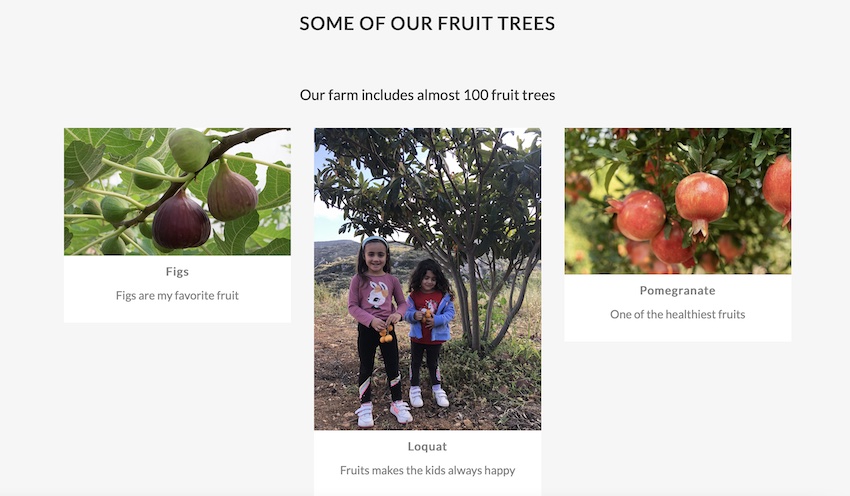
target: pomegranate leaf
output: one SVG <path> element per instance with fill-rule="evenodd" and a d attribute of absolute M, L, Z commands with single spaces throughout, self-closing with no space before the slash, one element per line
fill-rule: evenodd
<path fill-rule="evenodd" d="M 609 187 L 611 182 L 615 175 L 621 164 L 622 163 L 612 163 L 606 175 L 604 186 L 605 186 L 606 194 L 609 190 Z"/>
<path fill-rule="evenodd" d="M 761 141 L 762 131 L 761 129 L 756 129 L 754 133 L 751 145 L 751 148 L 755 150 L 758 146 L 759 142 Z"/>

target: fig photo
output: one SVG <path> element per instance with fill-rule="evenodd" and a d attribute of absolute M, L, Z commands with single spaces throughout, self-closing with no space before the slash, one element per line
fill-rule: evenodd
<path fill-rule="evenodd" d="M 289 164 L 290 134 L 289 128 L 64 128 L 64 255 L 290 255 L 290 218 L 291 176 Z"/>
<path fill-rule="evenodd" d="M 791 128 L 572 128 L 565 131 L 565 274 L 629 273 L 666 274 L 791 274 Z"/>

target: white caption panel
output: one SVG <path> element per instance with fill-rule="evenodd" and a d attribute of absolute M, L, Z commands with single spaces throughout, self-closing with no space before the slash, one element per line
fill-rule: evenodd
<path fill-rule="evenodd" d="M 662 341 L 683 342 L 774 342 L 791 341 L 791 275 L 624 275 L 603 274 L 599 275 L 565 275 L 564 280 L 564 332 L 566 341 L 597 342 L 611 341 L 620 342 Z"/>
<path fill-rule="evenodd" d="M 289 256 L 275 256 L 95 257 L 75 257 L 65 256 L 64 261 L 64 322 L 69 323 L 99 323 L 122 322 L 146 323 L 291 323 L 291 261 Z"/>
<path fill-rule="evenodd" d="M 383 487 L 390 493 L 394 487 L 409 495 L 458 494 L 541 494 L 541 469 L 542 463 L 541 433 L 537 431 L 400 431 L 341 432 L 319 431 L 314 434 L 314 495 L 359 494 L 375 494 L 376 487 Z"/>

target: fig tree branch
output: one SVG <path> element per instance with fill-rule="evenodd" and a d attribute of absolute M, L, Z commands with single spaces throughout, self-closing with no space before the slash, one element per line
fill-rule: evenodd
<path fill-rule="evenodd" d="M 249 128 L 235 134 L 221 137 L 217 146 L 211 151 L 205 164 L 195 175 L 208 165 L 217 160 L 229 149 L 239 144 L 251 142 L 264 135 L 273 132 L 283 130 L 288 130 L 291 128 Z M 117 224 L 118 226 L 131 227 L 145 220 L 147 216 L 156 211 L 165 201 L 173 196 L 180 188 L 184 184 L 175 182 L 170 185 L 159 200 L 143 208 L 137 216 L 121 222 Z M 180 176 L 186 176 L 190 173 L 184 173 Z"/>
<path fill-rule="evenodd" d="M 135 240 L 124 232 L 119 235 L 126 243 L 135 246 L 142 255 L 149 255 Z"/>
<path fill-rule="evenodd" d="M 114 168 L 150 178 L 163 180 L 173 182 L 184 182 L 192 179 L 185 176 L 175 177 L 153 173 L 120 164 L 102 157 L 101 162 L 104 164 Z"/>
<path fill-rule="evenodd" d="M 126 227 L 121 227 L 116 230 L 110 232 L 103 236 L 99 237 L 93 241 L 84 246 L 71 255 L 80 255 L 86 252 L 87 249 L 108 239 L 116 236 L 120 236 L 126 229 Z"/>
<path fill-rule="evenodd" d="M 243 161 L 256 164 L 263 165 L 267 167 L 279 170 L 290 173 L 291 169 L 288 167 L 273 163 L 249 157 L 240 156 L 238 155 L 222 154 L 221 158 L 230 160 Z"/>
<path fill-rule="evenodd" d="M 104 196 L 111 196 L 119 198 L 124 200 L 128 202 L 141 209 L 146 208 L 143 204 L 128 196 L 118 193 L 113 192 L 109 190 L 105 190 L 93 188 L 87 186 L 83 186 L 82 190 L 87 192 Z"/>

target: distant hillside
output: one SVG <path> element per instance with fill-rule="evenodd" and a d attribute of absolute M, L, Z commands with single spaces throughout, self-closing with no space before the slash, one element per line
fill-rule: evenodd
<path fill-rule="evenodd" d="M 336 241 L 314 242 L 314 273 L 315 281 L 326 285 L 333 290 L 348 290 L 351 278 L 356 273 L 356 262 L 359 246 L 356 241 L 337 240 Z M 410 246 L 402 243 L 390 242 L 390 252 L 392 263 L 392 274 L 398 277 L 406 291 L 408 278 L 418 262 L 426 258 L 430 258 L 429 254 L 423 249 L 414 249 Z M 487 267 L 480 262 L 479 267 L 483 272 L 487 273 Z M 503 263 L 501 260 L 497 265 L 500 271 L 504 269 Z M 462 274 L 466 275 L 466 270 L 462 267 Z M 535 270 L 540 270 L 540 262 Z"/>
<path fill-rule="evenodd" d="M 314 276 L 317 283 L 324 284 L 334 290 L 347 290 L 352 277 L 356 271 L 356 262 L 359 245 L 356 241 L 336 240 L 337 241 L 314 242 Z M 390 251 L 393 275 L 399 278 L 405 288 L 410 274 L 420 260 L 430 257 L 425 250 L 416 249 L 401 243 L 390 242 Z"/>
<path fill-rule="evenodd" d="M 356 255 L 358 251 L 359 245 L 356 241 L 340 240 L 314 242 L 314 267 L 315 267 L 344 258 L 350 257 L 356 260 Z"/>

